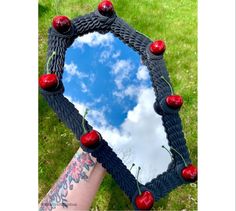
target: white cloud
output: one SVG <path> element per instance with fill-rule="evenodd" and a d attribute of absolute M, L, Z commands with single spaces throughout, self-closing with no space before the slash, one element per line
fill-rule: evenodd
<path fill-rule="evenodd" d="M 101 128 L 106 128 L 108 125 L 104 112 L 105 111 L 91 110 L 88 115 L 88 119 L 90 120 L 89 122 L 96 127 Z"/>
<path fill-rule="evenodd" d="M 119 128 L 114 128 L 113 126 L 109 125 L 105 117 L 106 109 L 100 110 L 89 110 L 88 120 L 93 127 L 101 133 L 104 138 L 123 161 L 127 168 L 131 168 L 132 162 L 137 166 L 133 168 L 131 173 L 135 176 L 136 175 L 138 166 L 140 166 L 141 170 L 139 178 L 139 181 L 144 184 L 157 176 L 166 170 L 171 160 L 169 154 L 160 146 L 164 145 L 169 148 L 161 117 L 154 112 L 153 105 L 155 98 L 152 88 L 141 88 L 138 92 L 139 94 L 137 104 L 133 109 L 129 111 L 126 118 Z M 78 102 L 74 102 L 75 106 L 79 109 L 80 113 L 83 114 L 87 106 Z"/>
<path fill-rule="evenodd" d="M 113 57 L 114 59 L 119 57 L 121 55 L 121 51 L 117 51 L 112 55 L 112 59 Z"/>
<path fill-rule="evenodd" d="M 102 51 L 98 60 L 100 63 L 104 63 L 105 62 L 112 56 L 113 58 L 117 58 L 119 56 L 117 53 L 121 54 L 119 53 L 121 52 L 116 52 L 116 53 L 112 55 L 113 49 L 114 36 L 110 33 L 104 34 L 104 35 L 97 32 L 92 32 L 94 33 L 90 33 L 77 38 L 74 42 L 72 46 L 74 48 L 78 48 L 83 49 L 84 44 L 85 45 L 87 45 L 90 47 L 94 47 L 101 46 L 106 48 L 106 49 Z M 114 56 L 116 57 L 113 57 Z"/>
<path fill-rule="evenodd" d="M 117 100 L 119 101 L 120 100 L 124 99 L 125 97 L 129 97 L 131 98 L 136 97 L 138 96 L 141 89 L 145 87 L 141 86 L 129 85 L 128 87 L 119 91 L 116 90 L 115 92 L 114 90 L 112 94 L 118 98 Z"/>
<path fill-rule="evenodd" d="M 132 66 L 133 66 L 131 61 L 129 60 L 118 60 L 112 67 L 112 71 L 114 74 L 118 74 L 119 73 L 122 71 L 124 71 L 124 69 L 129 69 L 129 70 L 133 69 Z"/>
<path fill-rule="evenodd" d="M 82 72 L 78 70 L 78 66 L 72 62 L 69 64 L 65 64 L 64 66 L 64 70 L 67 74 L 67 77 L 65 79 L 66 82 L 70 82 L 72 77 L 75 76 L 79 78 L 80 79 L 82 79 L 88 77 L 88 75 L 83 72 Z"/>
<path fill-rule="evenodd" d="M 162 121 L 161 117 L 154 112 L 153 107 L 153 103 L 155 100 L 155 96 L 152 88 L 143 88 L 138 91 L 138 103 L 133 109 L 129 111 L 127 117 L 121 126 L 120 131 L 112 131 L 117 132 L 114 139 L 112 134 L 109 132 L 103 131 L 104 133 L 103 137 L 108 141 L 120 158 L 122 158 L 124 163 L 129 168 L 134 162 L 138 166 L 141 166 L 141 170 L 140 177 L 139 181 L 145 184 L 153 178 L 160 174 L 167 169 L 169 162 L 170 164 L 171 159 L 169 155 L 161 146 L 164 145 L 168 148 L 167 143 L 166 134 L 162 125 Z M 136 174 L 137 167 L 133 168 L 132 172 L 135 176 Z"/>
<path fill-rule="evenodd" d="M 126 96 L 124 96 L 122 91 L 113 91 L 113 93 L 112 94 L 120 99 L 122 99 Z"/>
<path fill-rule="evenodd" d="M 114 38 L 112 34 L 110 33 L 105 34 L 101 34 L 97 32 L 92 32 L 94 33 L 90 33 L 77 38 L 74 42 L 72 46 L 72 47 L 77 48 L 83 48 L 83 45 L 87 45 L 91 47 L 95 47 L 100 45 L 103 46 L 110 46 L 113 41 L 114 43 Z"/>
<path fill-rule="evenodd" d="M 99 62 L 103 64 L 105 62 L 110 58 L 112 51 L 112 47 L 110 47 L 106 50 L 102 51 L 100 55 Z"/>
<path fill-rule="evenodd" d="M 166 134 L 162 125 L 162 121 L 161 117 L 154 112 L 153 107 L 153 103 L 155 99 L 154 93 L 152 88 L 143 88 L 139 93 L 138 102 L 136 106 L 131 110 L 128 113 L 127 117 L 121 126 L 122 134 L 126 134 L 127 139 L 120 140 L 116 143 L 110 142 L 113 146 L 114 150 L 120 152 L 119 156 L 123 157 L 123 161 L 129 168 L 134 162 L 137 166 L 141 166 L 140 182 L 145 183 L 149 181 L 156 176 L 166 170 L 171 160 L 169 154 L 160 146 L 164 145 L 168 147 L 166 136 Z M 132 173 L 136 176 L 137 167 L 133 169 Z M 123 151 L 122 148 L 126 148 L 126 151 Z M 127 157 L 128 151 L 129 153 Z"/>
<path fill-rule="evenodd" d="M 91 84 L 95 82 L 96 78 L 95 74 L 93 73 L 92 72 L 89 76 L 89 80 Z"/>
<path fill-rule="evenodd" d="M 123 89 L 123 80 L 128 79 L 130 71 L 134 69 L 134 66 L 131 60 L 117 60 L 115 64 L 111 67 L 112 71 L 112 74 L 115 75 L 115 79 L 114 80 L 116 85 L 118 89 Z"/>
<path fill-rule="evenodd" d="M 105 117 L 105 110 L 104 108 L 100 110 L 99 111 L 95 109 L 90 109 L 86 118 L 90 124 L 94 127 L 95 125 L 98 128 L 105 128 L 109 126 L 107 121 Z M 90 106 L 90 103 L 87 103 L 85 104 L 78 101 L 74 101 L 71 96 L 65 96 L 68 100 L 74 104 L 75 108 L 77 108 L 81 115 L 83 116 L 87 108 L 88 110 Z"/>
<path fill-rule="evenodd" d="M 143 65 L 139 66 L 137 74 L 136 73 L 137 79 L 142 80 L 147 80 L 149 77 L 149 73 L 147 67 Z"/>
<path fill-rule="evenodd" d="M 81 86 L 82 90 L 80 90 L 84 93 L 87 93 L 89 91 L 85 83 L 83 82 L 81 82 Z"/>
<path fill-rule="evenodd" d="M 137 86 L 131 85 L 127 87 L 124 91 L 125 96 L 127 96 L 132 97 L 137 96 L 138 92 L 139 92 L 139 88 Z"/>

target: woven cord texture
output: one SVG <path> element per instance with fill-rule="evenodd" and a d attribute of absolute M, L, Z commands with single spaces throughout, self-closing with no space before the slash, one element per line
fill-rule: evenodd
<path fill-rule="evenodd" d="M 146 184 L 145 186 L 154 193 L 154 196 L 156 201 L 165 196 L 171 191 L 175 188 L 183 184 L 184 182 L 179 176 L 176 172 L 175 168 L 162 174 L 157 176 L 158 177 L 154 179 Z"/>
<path fill-rule="evenodd" d="M 186 142 L 184 137 L 184 133 L 182 131 L 182 125 L 181 120 L 178 113 L 166 113 L 164 112 L 162 116 L 163 124 L 167 135 L 169 146 L 173 147 L 175 149 L 180 153 L 181 153 L 184 158 L 187 162 L 191 162 L 189 155 L 188 150 L 186 146 Z M 171 84 L 166 67 L 165 63 L 163 59 L 157 59 L 155 60 L 149 60 L 146 62 L 151 75 L 152 83 L 156 97 L 157 102 L 159 103 L 169 95 L 171 95 L 171 92 L 169 87 L 166 83 L 161 77 L 163 76 Z M 172 153 L 175 157 L 175 159 L 178 163 L 178 161 L 183 162 L 181 156 L 177 155 L 175 151 L 172 151 Z"/>
<path fill-rule="evenodd" d="M 134 50 L 138 52 L 142 57 L 145 57 L 146 55 L 146 49 L 147 45 L 151 43 L 151 40 L 135 30 L 128 25 L 125 21 L 118 17 L 117 17 L 111 26 L 111 32 L 117 37 Z"/>
<path fill-rule="evenodd" d="M 64 97 L 62 93 L 52 94 L 43 91 L 42 94 L 50 106 L 58 116 L 59 119 L 65 123 L 68 128 L 72 130 L 72 132 L 77 136 L 75 137 L 79 140 L 82 134 L 83 134 L 82 121 L 83 118 L 75 107 L 68 99 Z M 92 125 L 91 127 L 85 119 L 84 124 L 86 129 L 88 130 L 92 130 Z"/>
<path fill-rule="evenodd" d="M 115 180 L 119 186 L 126 194 L 129 198 L 131 201 L 131 199 L 137 190 L 137 186 L 135 177 L 133 176 L 123 163 L 120 158 L 118 158 L 116 154 L 108 145 L 106 141 L 105 144 L 102 146 L 103 148 L 96 151 L 92 152 L 92 155 L 97 158 L 97 161 L 102 164 L 103 167 L 107 169 L 107 170 L 112 176 Z M 142 183 L 138 185 L 142 186 Z"/>

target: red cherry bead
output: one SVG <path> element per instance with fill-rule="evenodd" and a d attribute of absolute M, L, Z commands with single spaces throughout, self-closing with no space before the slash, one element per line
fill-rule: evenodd
<path fill-rule="evenodd" d="M 154 198 L 153 194 L 149 191 L 145 191 L 140 194 L 142 195 L 138 195 L 135 199 L 135 203 L 137 208 L 141 210 L 150 210 L 152 207 L 154 203 Z"/>
<path fill-rule="evenodd" d="M 54 29 L 60 33 L 64 33 L 68 31 L 69 30 L 71 26 L 71 22 L 69 18 L 65 16 L 58 16 L 54 17 L 52 24 L 52 25 L 54 28 Z"/>
<path fill-rule="evenodd" d="M 90 147 L 92 147 L 96 145 L 100 140 L 100 136 L 99 132 L 95 131 L 97 130 L 93 130 L 81 136 L 80 140 L 83 145 L 89 148 Z"/>
<path fill-rule="evenodd" d="M 107 16 L 111 16 L 113 14 L 114 10 L 114 8 L 112 2 L 108 1 L 109 0 L 106 0 L 102 1 L 100 4 L 99 2 L 98 9 L 98 10 L 102 15 Z"/>
<path fill-rule="evenodd" d="M 190 164 L 189 165 L 183 168 L 181 174 L 184 180 L 189 182 L 193 182 L 197 181 L 197 169 L 194 165 Z"/>
<path fill-rule="evenodd" d="M 170 107 L 174 109 L 177 109 L 181 107 L 183 103 L 183 98 L 181 96 L 177 95 L 169 95 L 171 96 L 167 96 L 166 99 L 166 104 Z"/>
<path fill-rule="evenodd" d="M 42 75 L 39 79 L 39 84 L 42 89 L 47 90 L 57 87 L 59 82 L 56 74 L 46 74 Z"/>
<path fill-rule="evenodd" d="M 158 41 L 154 41 L 150 46 L 150 48 L 149 48 L 151 52 L 155 55 L 157 55 L 161 54 L 165 51 L 166 47 L 164 41 L 160 40 L 156 40 Z"/>

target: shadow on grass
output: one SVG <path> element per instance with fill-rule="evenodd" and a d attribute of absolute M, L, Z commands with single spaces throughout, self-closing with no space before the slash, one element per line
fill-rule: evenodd
<path fill-rule="evenodd" d="M 128 198 L 125 194 L 119 187 L 113 178 L 111 176 L 110 181 L 111 179 L 110 185 L 110 189 L 111 197 L 108 206 L 108 210 L 132 210 L 133 208 Z"/>
<path fill-rule="evenodd" d="M 39 107 L 38 112 L 39 118 L 45 117 L 46 116 L 48 112 L 52 110 L 48 105 L 46 101 L 43 97 L 39 91 L 38 94 L 38 103 L 39 101 L 38 105 Z"/>
<path fill-rule="evenodd" d="M 48 7 L 41 4 L 38 4 L 38 13 L 39 19 L 41 17 L 49 11 L 49 8 Z"/>
<path fill-rule="evenodd" d="M 166 210 L 168 203 L 168 197 L 169 199 L 168 194 L 167 196 L 161 199 L 157 202 L 154 204 L 153 209 L 154 210 Z"/>

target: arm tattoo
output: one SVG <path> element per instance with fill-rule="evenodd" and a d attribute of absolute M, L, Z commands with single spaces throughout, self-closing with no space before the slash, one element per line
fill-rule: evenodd
<path fill-rule="evenodd" d="M 68 203 L 67 199 L 68 191 L 73 189 L 74 183 L 78 183 L 82 180 L 87 180 L 88 178 L 87 174 L 86 174 L 90 169 L 92 167 L 95 165 L 95 162 L 93 161 L 88 153 L 82 152 L 77 151 L 76 153 L 69 164 L 64 171 L 60 178 L 48 193 L 40 205 L 39 211 L 51 211 L 51 210 L 56 208 L 56 206 L 62 206 L 63 208 L 67 208 L 71 205 L 76 205 Z"/>

